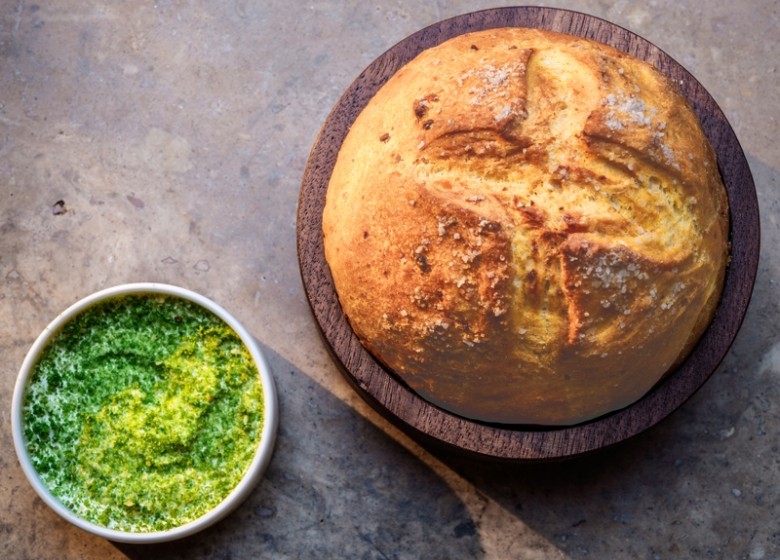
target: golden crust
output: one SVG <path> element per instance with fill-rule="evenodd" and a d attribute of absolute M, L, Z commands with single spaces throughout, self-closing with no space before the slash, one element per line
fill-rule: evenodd
<path fill-rule="evenodd" d="M 380 89 L 355 121 L 342 146 L 329 184 L 323 222 L 325 253 L 343 310 L 363 344 L 419 394 L 441 407 L 470 418 L 492 422 L 561 425 L 577 423 L 625 406 L 642 396 L 688 353 L 711 320 L 721 291 L 727 258 L 727 200 L 712 150 L 692 110 L 668 81 L 650 66 L 602 44 L 552 32 L 510 28 L 462 35 L 424 52 L 400 70 Z"/>

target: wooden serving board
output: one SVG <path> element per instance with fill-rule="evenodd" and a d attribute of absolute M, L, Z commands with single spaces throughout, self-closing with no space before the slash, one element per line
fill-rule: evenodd
<path fill-rule="evenodd" d="M 678 408 L 702 386 L 725 357 L 741 325 L 749 303 L 757 271 L 760 233 L 757 197 L 748 163 L 733 131 L 716 102 L 691 74 L 657 47 L 625 29 L 601 19 L 567 10 L 535 7 L 518 7 L 480 11 L 441 21 L 405 38 L 374 61 L 346 90 L 326 120 L 313 147 L 303 177 L 298 206 L 297 234 L 299 265 L 306 294 L 326 345 L 357 392 L 380 413 L 423 444 L 442 446 L 482 457 L 517 461 L 566 458 L 588 453 L 617 443 L 650 428 Z M 487 424 L 460 417 L 426 402 L 377 361 L 359 342 L 341 309 L 324 255 L 322 231 L 322 216 L 328 183 L 339 149 L 353 121 L 377 90 L 402 66 L 423 50 L 463 33 L 497 27 L 525 27 L 546 29 L 575 35 L 605 43 L 652 64 L 674 81 L 692 104 L 716 152 L 730 203 L 732 259 L 727 274 L 723 296 L 714 320 L 686 361 L 639 401 L 624 409 L 579 425 L 549 429 Z"/>

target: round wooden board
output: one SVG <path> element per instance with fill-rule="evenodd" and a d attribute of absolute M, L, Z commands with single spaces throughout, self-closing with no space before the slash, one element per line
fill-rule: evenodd
<path fill-rule="evenodd" d="M 520 7 L 480 11 L 441 21 L 406 38 L 375 60 L 346 90 L 326 120 L 313 147 L 303 178 L 299 201 L 297 228 L 299 265 L 306 294 L 323 337 L 339 366 L 358 393 L 380 413 L 419 441 L 483 457 L 518 461 L 566 458 L 588 453 L 627 439 L 658 423 L 690 398 L 714 372 L 727 353 L 741 325 L 749 303 L 757 271 L 760 233 L 757 197 L 748 163 L 735 135 L 719 107 L 703 87 L 685 69 L 651 43 L 612 23 L 584 14 L 552 8 Z M 686 361 L 633 406 L 576 426 L 546 429 L 485 424 L 457 416 L 426 402 L 374 359 L 359 342 L 342 312 L 323 252 L 322 217 L 328 183 L 338 152 L 351 124 L 373 95 L 398 69 L 423 50 L 463 33 L 498 27 L 524 27 L 548 29 L 600 41 L 648 62 L 672 79 L 691 102 L 717 154 L 730 205 L 732 257 L 721 302 L 712 323 Z"/>

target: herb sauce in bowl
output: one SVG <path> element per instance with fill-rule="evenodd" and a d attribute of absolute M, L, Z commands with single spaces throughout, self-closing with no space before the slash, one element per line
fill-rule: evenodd
<path fill-rule="evenodd" d="M 221 504 L 242 481 L 258 451 L 266 418 L 264 386 L 255 360 L 238 334 L 221 318 L 195 302 L 165 293 L 131 293 L 98 301 L 67 321 L 42 349 L 31 371 L 21 398 L 21 430 L 30 464 L 51 495 L 73 514 L 91 524 L 126 533 L 157 533 L 172 530 L 197 520 Z"/>

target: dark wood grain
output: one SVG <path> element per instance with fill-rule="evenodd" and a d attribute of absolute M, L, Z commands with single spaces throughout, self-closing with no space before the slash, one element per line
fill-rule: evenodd
<path fill-rule="evenodd" d="M 303 177 L 298 209 L 297 235 L 299 264 L 305 291 L 324 340 L 341 370 L 359 394 L 380 413 L 424 444 L 437 445 L 482 457 L 517 461 L 565 458 L 588 453 L 617 443 L 646 430 L 668 416 L 696 392 L 714 372 L 727 353 L 741 325 L 749 303 L 757 270 L 760 238 L 757 197 L 748 164 L 734 132 L 714 100 L 692 75 L 657 47 L 625 29 L 595 17 L 561 9 L 522 7 L 481 11 L 442 21 L 405 38 L 374 61 L 346 90 L 326 120 L 314 144 Z M 373 95 L 399 68 L 423 50 L 463 33 L 497 27 L 531 27 L 563 32 L 603 42 L 646 61 L 671 78 L 693 106 L 717 154 L 730 205 L 732 256 L 722 297 L 715 318 L 685 362 L 638 402 L 618 412 L 576 426 L 548 429 L 484 424 L 451 414 L 426 402 L 376 361 L 359 343 L 340 307 L 324 256 L 322 233 L 322 215 L 328 182 L 339 150 L 351 124 Z"/>

